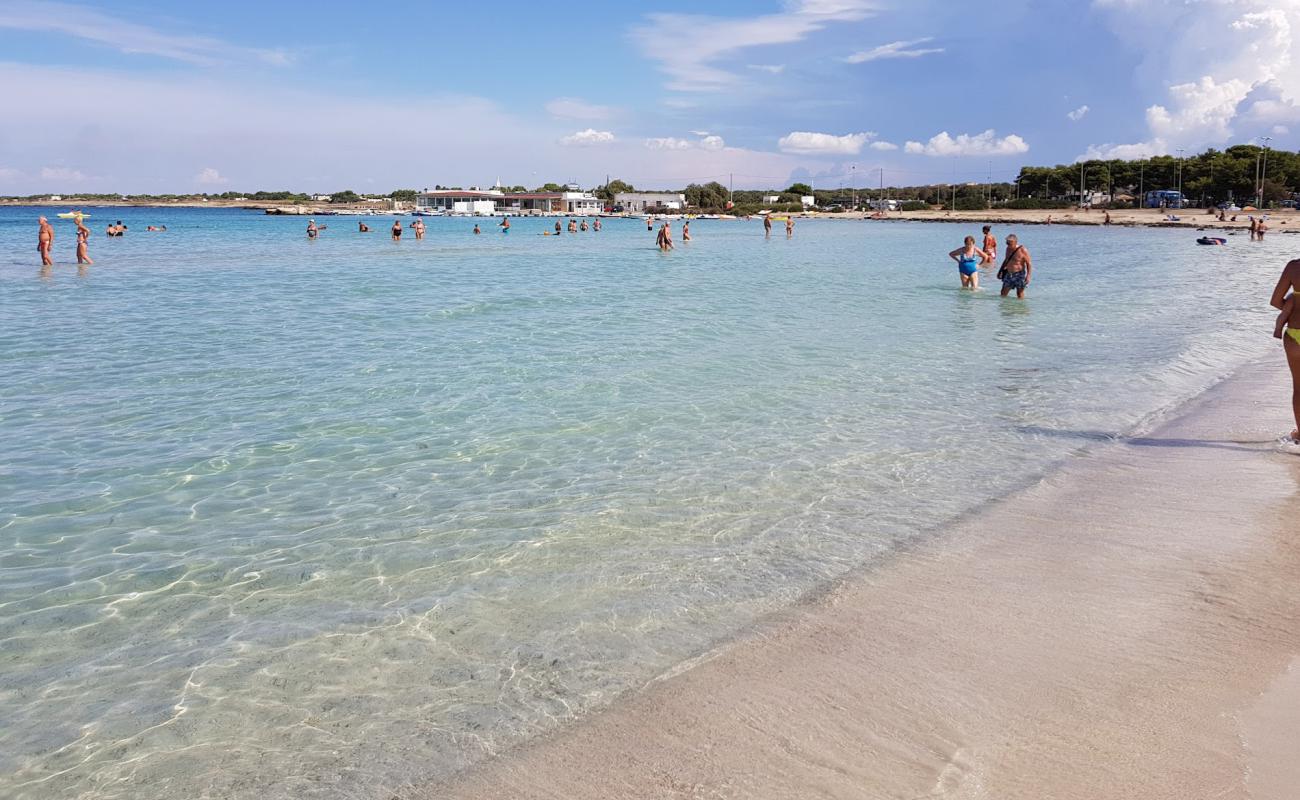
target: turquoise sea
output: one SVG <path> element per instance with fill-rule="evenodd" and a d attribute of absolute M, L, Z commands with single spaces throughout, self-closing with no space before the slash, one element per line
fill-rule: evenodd
<path fill-rule="evenodd" d="M 439 777 L 611 701 L 851 570 L 887 566 L 919 537 L 942 537 L 944 523 L 1043 476 L 1084 447 L 1141 429 L 1242 364 L 1275 348 L 1266 298 L 1294 240 L 1196 247 L 1192 231 L 1015 226 L 1038 268 L 1026 302 L 958 290 L 957 268 L 946 256 L 976 225 L 804 220 L 766 240 L 757 221 L 694 221 L 694 240 L 662 255 L 640 220 L 607 220 L 601 233 L 540 237 L 554 220 L 520 220 L 503 236 L 490 220 L 430 219 L 427 239 L 390 242 L 382 216 L 360 235 L 354 217 L 319 218 L 329 229 L 315 242 L 302 235 L 306 220 L 233 210 L 91 209 L 93 267 L 77 270 L 71 223 L 56 220 L 58 265 L 46 275 L 37 268 L 35 209 L 0 207 L 0 798 L 387 798 L 405 785 Z M 127 236 L 110 240 L 100 232 L 114 218 L 129 224 Z"/>

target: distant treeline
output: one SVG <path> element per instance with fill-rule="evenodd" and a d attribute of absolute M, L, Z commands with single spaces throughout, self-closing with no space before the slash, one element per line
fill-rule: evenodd
<path fill-rule="evenodd" d="M 926 185 L 922 186 L 813 189 L 806 183 L 795 183 L 782 190 L 731 190 L 717 182 L 691 184 L 677 191 L 685 195 L 688 205 L 697 211 L 751 213 L 760 209 L 799 210 L 803 196 L 814 196 L 817 207 L 833 210 L 867 206 L 873 200 L 887 198 L 903 202 L 905 207 L 939 206 L 970 210 L 992 206 L 1022 208 L 1054 208 L 1079 202 L 1081 185 L 1086 197 L 1099 193 L 1110 197 L 1113 205 L 1126 204 L 1113 198 L 1128 194 L 1140 203 L 1143 192 L 1178 187 L 1180 158 L 1164 155 L 1138 160 L 1090 160 L 1068 165 L 1022 167 L 1015 182 Z M 1252 203 L 1260 192 L 1266 205 L 1290 199 L 1300 187 L 1300 153 L 1239 144 L 1222 151 L 1211 149 L 1181 159 L 1181 189 L 1190 204 L 1210 205 L 1232 200 Z M 287 191 L 273 191 L 146 195 L 64 193 L 65 201 L 114 201 L 157 202 L 209 200 L 308 203 L 313 195 Z M 398 189 L 385 194 L 360 194 L 347 188 L 331 194 L 331 203 L 355 203 L 367 200 L 415 201 L 417 189 Z M 630 183 L 616 179 L 591 191 L 611 205 L 617 193 L 636 191 Z M 565 185 L 548 181 L 534 191 L 563 191 Z M 43 202 L 49 194 L 0 198 Z M 526 186 L 502 187 L 506 192 L 526 192 Z M 439 190 L 462 188 L 437 186 Z M 774 195 L 776 202 L 763 202 Z"/>
<path fill-rule="evenodd" d="M 1181 184 L 1183 193 L 1190 203 L 1211 205 L 1231 200 L 1254 201 L 1261 188 L 1265 204 L 1290 199 L 1300 185 L 1300 153 L 1262 148 L 1254 145 L 1237 145 L 1222 151 L 1211 149 L 1181 159 Z M 1139 160 L 1093 160 L 1051 167 L 1023 167 L 1018 177 L 1020 196 L 1044 199 L 1078 196 L 1082 177 L 1084 193 L 1129 194 L 1139 198 L 1145 191 L 1178 188 L 1180 160 L 1178 156 L 1163 155 Z"/>

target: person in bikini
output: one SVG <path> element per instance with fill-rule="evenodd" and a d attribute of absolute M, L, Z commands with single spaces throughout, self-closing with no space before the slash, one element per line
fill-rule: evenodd
<path fill-rule="evenodd" d="M 84 224 L 81 217 L 78 216 L 74 218 L 76 225 L 76 255 L 78 264 L 90 265 L 94 263 L 88 255 L 88 241 L 91 231 Z"/>
<path fill-rule="evenodd" d="M 990 265 L 996 261 L 997 251 L 997 239 L 991 232 L 991 225 L 986 225 L 982 227 L 983 237 L 982 248 L 986 255 L 986 259 L 981 265 Z"/>
<path fill-rule="evenodd" d="M 682 233 L 682 238 L 683 242 L 691 240 L 690 229 L 690 222 L 686 221 L 683 226 Z"/>
<path fill-rule="evenodd" d="M 399 241 L 403 232 L 402 224 L 400 220 L 395 220 L 391 229 L 391 233 L 393 241 Z"/>
<path fill-rule="evenodd" d="M 1284 349 L 1293 382 L 1292 409 L 1295 427 L 1288 436 L 1292 443 L 1300 445 L 1300 306 L 1296 301 L 1296 292 L 1300 290 L 1300 258 L 1286 264 L 1271 297 L 1271 305 L 1281 311 L 1275 325 L 1274 336 L 1283 339 Z"/>
<path fill-rule="evenodd" d="M 1006 237 L 1007 253 L 999 273 L 1002 283 L 1001 296 L 1006 297 L 1013 288 L 1018 299 L 1024 299 L 1025 291 L 1032 278 L 1032 261 L 1028 250 L 1023 246 L 1018 244 L 1018 237 L 1013 234 Z"/>
<path fill-rule="evenodd" d="M 978 289 L 979 265 L 983 261 L 991 260 L 986 252 L 977 247 L 973 236 L 966 236 L 963 246 L 952 251 L 948 254 L 958 265 L 962 288 Z"/>

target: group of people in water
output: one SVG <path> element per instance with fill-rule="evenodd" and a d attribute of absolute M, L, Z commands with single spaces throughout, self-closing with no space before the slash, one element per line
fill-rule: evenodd
<path fill-rule="evenodd" d="M 992 233 L 992 226 L 986 225 L 982 228 L 983 240 L 978 247 L 974 236 L 966 236 L 963 245 L 947 254 L 957 263 L 962 288 L 973 290 L 979 289 L 980 269 L 995 264 L 997 259 L 997 238 Z M 1012 234 L 1006 237 L 1007 251 L 996 277 L 1002 282 L 1001 296 L 1006 297 L 1014 290 L 1018 299 L 1023 299 L 1027 288 L 1032 278 L 1033 265 L 1029 250 L 1020 244 L 1016 235 Z"/>

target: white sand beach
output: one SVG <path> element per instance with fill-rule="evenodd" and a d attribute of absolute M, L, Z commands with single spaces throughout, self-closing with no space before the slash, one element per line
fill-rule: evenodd
<path fill-rule="evenodd" d="M 452 798 L 975 798 L 1072 800 L 1222 798 L 1288 800 L 1300 785 L 1295 748 L 1300 735 L 1300 456 L 1280 452 L 1274 440 L 1288 428 L 1288 383 L 1281 356 L 1244 368 L 1143 437 L 1110 443 L 1086 431 L 1058 431 L 1088 449 L 1046 479 L 976 513 L 927 542 L 762 625 L 735 641 L 556 734 L 490 760 L 450 784 L 409 789 L 398 796 Z"/>

